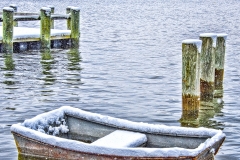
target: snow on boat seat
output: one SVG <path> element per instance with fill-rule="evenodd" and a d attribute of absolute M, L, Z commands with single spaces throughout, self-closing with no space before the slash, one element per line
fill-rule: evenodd
<path fill-rule="evenodd" d="M 147 142 L 147 138 L 145 134 L 134 132 L 121 130 L 117 130 L 97 140 L 92 143 L 91 144 L 99 146 L 114 147 L 134 147 L 145 146 L 143 145 Z"/>

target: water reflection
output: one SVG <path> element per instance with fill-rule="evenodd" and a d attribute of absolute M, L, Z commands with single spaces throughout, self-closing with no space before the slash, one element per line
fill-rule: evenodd
<path fill-rule="evenodd" d="M 6 73 L 4 73 L 4 75 L 6 79 L 7 80 L 3 81 L 4 84 L 9 85 L 14 85 L 15 83 L 14 79 L 13 81 L 14 77 L 14 71 L 13 71 L 15 68 L 14 59 L 13 61 L 12 54 L 4 54 L 4 61 L 5 67 L 2 69 L 6 71 Z"/>
<path fill-rule="evenodd" d="M 67 52 L 68 56 L 68 60 L 69 60 L 68 66 L 68 70 L 81 70 L 80 64 L 81 60 L 79 49 L 71 49 Z"/>
<path fill-rule="evenodd" d="M 220 125 L 217 121 L 211 120 L 215 117 L 213 116 L 218 116 L 222 114 L 221 109 L 223 108 L 224 104 L 223 100 L 221 99 L 224 97 L 220 96 L 222 97 L 215 98 L 211 101 L 200 101 L 200 106 L 198 114 L 193 114 L 192 111 L 185 111 L 182 113 L 182 117 L 180 121 L 182 127 L 203 127 L 219 129 L 224 129 L 222 128 L 221 127 L 221 123 Z M 224 91 L 219 91 L 222 92 Z"/>
<path fill-rule="evenodd" d="M 67 81 L 68 83 L 73 84 L 82 84 L 81 80 L 81 76 L 80 74 L 82 69 L 80 65 L 80 63 L 82 60 L 80 54 L 79 49 L 73 48 L 74 49 L 70 49 L 67 53 L 68 57 L 68 68 L 69 74 L 67 74 L 72 76 L 68 76 Z"/>
<path fill-rule="evenodd" d="M 49 50 L 44 50 L 46 51 L 41 51 L 41 60 L 42 68 L 42 72 L 45 77 L 43 78 L 42 79 L 46 82 L 43 84 L 48 85 L 52 85 L 56 80 L 56 79 L 54 75 L 51 70 L 53 66 L 54 62 L 54 60 L 51 54 L 51 51 Z"/>

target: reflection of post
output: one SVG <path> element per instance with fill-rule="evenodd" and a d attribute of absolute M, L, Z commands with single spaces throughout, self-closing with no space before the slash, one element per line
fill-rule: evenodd
<path fill-rule="evenodd" d="M 199 61 L 202 41 L 200 40 L 194 40 L 188 39 L 190 40 L 184 40 L 182 43 L 182 116 L 181 120 L 182 124 L 187 122 L 188 121 L 193 121 L 197 120 L 198 116 L 200 97 L 200 85 L 199 70 L 200 70 L 199 66 L 200 62 Z"/>
<path fill-rule="evenodd" d="M 51 66 L 53 63 L 54 62 L 51 54 L 50 50 L 46 50 L 41 52 L 42 58 L 41 63 L 43 68 L 43 72 L 42 73 L 47 76 L 44 78 L 45 84 L 50 85 L 51 83 L 52 85 L 55 80 L 55 79 L 54 75 L 51 72 L 52 66 Z"/>
<path fill-rule="evenodd" d="M 79 64 L 80 60 L 81 62 L 80 52 L 79 54 L 79 49 L 70 49 L 70 51 L 68 53 L 68 60 L 70 61 L 69 65 L 68 69 L 69 67 L 69 70 L 81 70 L 81 68 Z"/>
<path fill-rule="evenodd" d="M 200 74 L 200 90 L 201 94 L 200 95 L 201 103 L 201 107 L 203 106 L 207 108 L 208 109 L 213 109 L 213 104 L 214 87 L 215 67 L 215 55 L 216 39 L 217 35 L 212 33 L 203 33 L 205 34 L 200 34 L 200 38 L 202 41 L 202 46 L 200 62 L 201 73 Z"/>
<path fill-rule="evenodd" d="M 4 61 L 5 63 L 5 67 L 4 69 L 8 71 L 10 71 L 10 72 L 4 73 L 4 75 L 6 78 L 6 80 L 2 82 L 5 84 L 10 85 L 14 85 L 15 83 L 13 79 L 14 75 L 14 72 L 12 72 L 15 68 L 15 66 L 12 56 L 12 54 L 4 54 L 4 59 L 5 57 Z"/>
<path fill-rule="evenodd" d="M 224 70 L 225 52 L 225 47 L 226 42 L 227 34 L 217 34 L 217 43 L 216 48 L 215 65 L 215 89 L 214 98 L 222 98 L 223 96 L 223 84 Z"/>

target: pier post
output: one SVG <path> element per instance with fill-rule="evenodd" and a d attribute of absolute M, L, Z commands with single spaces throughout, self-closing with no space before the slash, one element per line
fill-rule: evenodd
<path fill-rule="evenodd" d="M 71 12 L 70 10 L 71 14 L 71 46 L 74 48 L 78 48 L 79 46 L 80 29 L 80 9 L 77 7 L 71 7 Z"/>
<path fill-rule="evenodd" d="M 182 116 L 181 121 L 193 121 L 197 119 L 199 110 L 200 102 L 200 65 L 200 55 L 202 42 L 201 40 L 193 39 L 187 39 L 182 42 Z"/>
<path fill-rule="evenodd" d="M 227 34 L 221 33 L 223 34 L 217 34 L 216 52 L 215 59 L 215 89 L 214 98 L 222 98 L 223 96 L 223 86 L 224 68 L 225 54 L 226 42 Z"/>
<path fill-rule="evenodd" d="M 41 49 L 42 50 L 50 49 L 51 47 L 51 39 L 50 41 L 51 35 L 51 9 L 47 7 L 42 7 L 40 11 L 41 22 L 40 33 Z"/>
<path fill-rule="evenodd" d="M 202 41 L 202 46 L 200 62 L 201 73 L 200 74 L 200 89 L 201 95 L 200 93 L 201 104 L 201 108 L 202 106 L 207 107 L 203 109 L 213 109 L 214 88 L 215 66 L 215 57 L 216 45 L 216 41 L 217 35 L 213 33 L 202 33 L 204 34 L 200 34 L 200 38 Z"/>
<path fill-rule="evenodd" d="M 3 10 L 3 40 L 2 45 L 4 54 L 5 53 L 13 53 L 13 19 L 14 9 L 10 7 L 4 7 Z"/>
<path fill-rule="evenodd" d="M 67 19 L 67 29 L 70 30 L 71 30 L 71 19 Z M 66 10 L 66 14 L 70 14 L 71 12 L 71 8 L 74 6 L 67 6 Z"/>
<path fill-rule="evenodd" d="M 51 15 L 54 14 L 55 8 L 54 6 L 48 5 L 47 7 L 51 9 Z M 54 29 L 54 21 L 55 20 L 51 19 L 51 29 Z"/>
<path fill-rule="evenodd" d="M 11 4 L 8 6 L 14 9 L 14 12 L 17 12 L 17 5 L 15 4 Z M 18 26 L 18 22 L 16 21 L 14 21 L 13 24 L 14 27 L 17 27 Z"/>

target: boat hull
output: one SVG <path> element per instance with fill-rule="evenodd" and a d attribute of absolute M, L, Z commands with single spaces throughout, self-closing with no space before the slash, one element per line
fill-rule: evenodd
<path fill-rule="evenodd" d="M 88 112 L 75 108 L 65 106 L 60 108 L 37 116 L 31 119 L 25 121 L 21 124 L 15 124 L 11 126 L 11 131 L 14 137 L 19 154 L 19 160 L 32 159 L 42 159 L 65 160 L 77 160 L 81 159 L 102 160 L 118 159 L 131 160 L 135 159 L 142 160 L 209 160 L 214 159 L 214 155 L 217 153 L 225 138 L 225 134 L 218 130 L 203 128 L 188 128 L 160 125 L 156 125 L 145 123 L 132 122 L 130 121 Z M 103 138 L 109 137 L 108 135 L 115 133 L 116 130 L 123 130 L 125 134 L 136 135 L 141 135 L 140 139 L 135 139 L 136 137 L 129 139 L 128 135 L 123 136 L 121 131 L 121 137 L 128 141 L 126 142 L 138 141 L 136 144 L 141 141 L 142 137 L 147 138 L 143 146 L 122 147 L 118 145 L 114 147 L 108 146 L 111 144 L 96 144 L 95 142 Z"/>
<path fill-rule="evenodd" d="M 19 159 L 17 160 L 25 160 L 29 159 L 36 160 L 46 159 L 51 160 L 61 160 L 59 159 L 72 160 L 86 159 L 97 160 L 118 160 L 116 159 L 123 160 L 155 160 L 214 160 L 214 154 L 210 152 L 209 148 L 197 156 L 195 157 L 186 156 L 178 157 L 143 157 L 125 156 L 121 156 L 98 154 L 81 152 L 79 151 L 70 150 L 56 146 L 51 145 L 26 137 L 14 132 L 12 132 L 12 133 L 14 137 L 19 154 Z M 222 141 L 218 142 L 217 146 L 221 146 Z"/>

